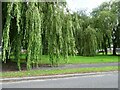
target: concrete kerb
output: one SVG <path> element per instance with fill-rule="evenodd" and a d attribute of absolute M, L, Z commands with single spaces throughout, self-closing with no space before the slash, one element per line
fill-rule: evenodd
<path fill-rule="evenodd" d="M 42 76 L 28 77 L 12 78 L 4 78 L 0 79 L 0 82 L 4 82 L 2 83 L 9 82 L 16 82 L 21 81 L 34 80 L 38 80 L 47 79 L 60 78 L 70 77 L 81 76 L 94 75 L 104 74 L 108 74 L 116 72 L 119 72 L 117 71 L 111 71 L 109 72 L 100 72 L 86 73 L 80 73 L 70 74 L 56 75 Z"/>

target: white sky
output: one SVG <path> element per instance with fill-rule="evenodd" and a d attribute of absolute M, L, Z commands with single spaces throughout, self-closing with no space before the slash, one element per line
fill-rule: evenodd
<path fill-rule="evenodd" d="M 109 1 L 111 0 L 66 0 L 68 4 L 69 9 L 73 11 L 81 10 L 82 8 L 82 10 L 85 9 L 87 10 L 87 13 L 91 11 L 92 11 L 92 9 L 97 7 L 98 6 L 103 2 Z"/>

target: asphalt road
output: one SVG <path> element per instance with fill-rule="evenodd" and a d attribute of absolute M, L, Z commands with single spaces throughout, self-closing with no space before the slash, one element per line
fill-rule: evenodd
<path fill-rule="evenodd" d="M 2 88 L 118 88 L 118 74 L 117 72 L 113 72 L 113 73 L 102 74 L 94 75 L 81 76 L 62 78 L 51 79 L 39 80 L 26 81 L 7 83 L 2 84 Z"/>

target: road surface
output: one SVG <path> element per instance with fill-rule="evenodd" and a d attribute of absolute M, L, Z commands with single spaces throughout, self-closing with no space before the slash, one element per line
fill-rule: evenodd
<path fill-rule="evenodd" d="M 2 84 L 2 88 L 118 88 L 118 73 L 116 72 L 112 72 L 114 73 L 100 74 L 95 75 L 79 76 L 74 77 L 60 78 L 52 79 L 38 80 L 26 81 L 14 82 L 4 83 Z"/>

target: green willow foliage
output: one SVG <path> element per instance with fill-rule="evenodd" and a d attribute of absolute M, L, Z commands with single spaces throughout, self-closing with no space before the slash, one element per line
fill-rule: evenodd
<path fill-rule="evenodd" d="M 21 4 L 23 3 L 16 3 L 18 2 L 14 3 L 14 9 L 13 13 L 14 11 L 14 15 L 16 18 L 16 28 L 17 26 L 16 30 L 17 28 L 16 35 L 16 39 L 15 37 L 16 40 L 14 44 L 15 44 L 15 48 L 14 46 L 15 49 L 14 54 L 16 61 L 17 59 L 18 69 L 21 70 L 20 63 L 20 58 L 21 44 L 21 34 L 20 25 L 21 11 Z"/>
<path fill-rule="evenodd" d="M 78 54 L 81 55 L 82 55 L 81 52 L 82 47 L 81 49 L 82 46 L 82 42 L 83 34 L 82 30 L 81 25 L 82 20 L 80 18 L 79 20 L 79 15 L 76 13 L 74 13 L 73 16 L 73 29 L 75 41 L 76 49 L 77 52 L 78 50 Z"/>
<path fill-rule="evenodd" d="M 28 5 L 28 9 L 26 13 L 26 29 L 27 39 L 26 37 L 28 45 L 27 46 L 27 69 L 31 69 L 31 64 L 36 65 L 36 67 L 38 67 L 39 59 L 40 61 L 41 51 L 41 46 L 42 48 L 41 43 L 41 16 L 37 7 L 36 5 L 35 7 L 35 3 L 29 3 Z"/>
<path fill-rule="evenodd" d="M 92 29 L 89 25 L 87 29 L 86 27 L 86 31 L 85 29 L 84 34 L 83 42 L 84 40 L 83 45 L 83 49 L 84 47 L 83 51 L 82 51 L 84 56 L 92 56 L 96 55 L 97 41 L 96 36 L 96 32 L 93 28 Z"/>
<path fill-rule="evenodd" d="M 50 58 L 51 64 L 52 65 L 56 64 L 57 65 L 59 64 L 60 56 L 63 56 L 64 58 L 64 60 L 66 60 L 68 56 L 68 54 L 70 54 L 74 55 L 74 51 L 75 45 L 72 29 L 72 20 L 70 14 L 64 14 L 64 12 L 60 9 L 58 4 L 52 3 L 47 5 L 48 9 L 49 10 L 47 14 L 49 14 L 49 16 L 47 16 L 47 18 L 49 22 L 47 22 L 47 27 L 46 25 L 47 30 L 47 34 L 46 36 L 48 40 L 48 53 Z"/>
<path fill-rule="evenodd" d="M 68 11 L 66 15 L 65 13 L 63 20 L 64 18 L 63 25 L 62 34 L 63 32 L 62 36 L 63 38 L 63 42 L 62 46 L 63 44 L 63 50 L 62 48 L 63 52 L 62 53 L 64 57 L 64 59 L 67 63 L 66 59 L 67 60 L 68 55 L 75 55 L 75 41 L 73 33 L 73 23 L 71 14 L 70 14 Z"/>
<path fill-rule="evenodd" d="M 47 53 L 45 53 L 49 55 L 49 60 L 51 61 L 51 65 L 58 65 L 61 56 L 64 57 L 65 60 L 67 60 L 68 55 L 74 55 L 75 51 L 75 42 L 73 34 L 73 23 L 72 18 L 70 13 L 65 13 L 64 10 L 65 7 L 63 3 L 56 3 L 50 2 L 44 3 L 28 2 L 30 3 L 25 2 L 21 3 L 20 2 L 17 2 L 13 3 L 7 3 L 7 6 L 8 10 L 6 14 L 7 16 L 5 27 L 3 30 L 3 61 L 5 61 L 7 56 L 6 51 L 10 51 L 10 54 L 13 54 L 15 58 L 16 62 L 17 60 L 18 69 L 21 70 L 20 59 L 21 61 L 20 55 L 21 57 L 21 51 L 22 49 L 25 50 L 26 56 L 26 60 L 27 70 L 29 70 L 33 67 L 35 66 L 38 67 L 39 62 L 40 64 L 41 56 L 43 53 L 44 48 L 46 49 Z M 12 31 L 15 35 L 16 36 L 12 36 Z M 44 47 L 44 43 L 46 43 L 45 45 Z M 11 42 L 9 40 L 10 38 Z M 11 48 L 13 49 L 8 49 Z"/>
<path fill-rule="evenodd" d="M 3 44 L 2 48 L 3 46 L 2 59 L 5 63 L 6 61 L 6 52 L 9 52 L 9 39 L 10 41 L 9 37 L 10 25 L 11 15 L 11 11 L 13 7 L 13 4 L 12 3 L 8 3 L 7 6 L 7 13 L 6 20 L 5 24 L 3 28 L 4 28 L 3 31 L 3 36 L 2 41 L 3 43 L 2 46 Z"/>

